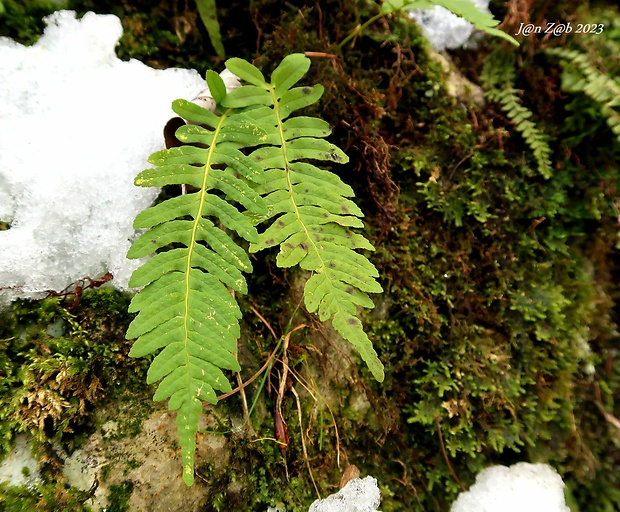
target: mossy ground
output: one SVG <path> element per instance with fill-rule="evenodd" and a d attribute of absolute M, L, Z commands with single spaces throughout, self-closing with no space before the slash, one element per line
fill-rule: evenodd
<path fill-rule="evenodd" d="M 378 22 L 343 49 L 335 44 L 376 12 L 376 5 L 333 0 L 284 3 L 270 0 L 235 2 L 218 11 L 227 54 L 254 60 L 268 72 L 289 52 L 313 50 L 336 57 L 315 58 L 307 82 L 321 82 L 327 91 L 314 112 L 334 126 L 333 139 L 352 159 L 347 169 L 333 169 L 352 185 L 366 214 L 367 232 L 378 250 L 371 257 L 381 273 L 386 292 L 366 319 L 369 333 L 387 370 L 385 383 L 374 383 L 365 369 L 348 363 L 353 356 L 299 308 L 299 276 L 277 269 L 270 255 L 256 262 L 248 299 L 242 299 L 244 333 L 240 342 L 245 380 L 261 367 L 277 342 L 253 310 L 257 310 L 280 338 L 289 319 L 312 326 L 291 336 L 287 351 L 303 423 L 301 435 L 296 397 L 288 390 L 282 408 L 291 441 L 284 458 L 274 439 L 274 410 L 282 365 L 276 362 L 263 386 L 260 378 L 245 390 L 247 405 L 259 394 L 250 427 L 243 427 L 244 404 L 238 395 L 220 404 L 214 421 L 233 446 L 225 472 L 209 461 L 197 462 L 197 476 L 209 484 L 200 510 L 265 510 L 268 505 L 284 505 L 288 511 L 305 510 L 315 495 L 303 450 L 322 496 L 337 489 L 342 468 L 349 463 L 378 478 L 383 495 L 382 511 L 447 510 L 462 486 L 467 487 L 484 466 L 522 461 L 551 463 L 566 480 L 568 500 L 573 512 L 610 511 L 620 508 L 620 435 L 605 415 L 620 416 L 620 363 L 618 359 L 618 159 L 620 147 L 593 100 L 561 91 L 562 68 L 542 52 L 544 44 L 566 44 L 592 55 L 617 55 L 620 41 L 619 11 L 603 1 L 579 11 L 580 22 L 606 23 L 605 34 L 553 41 L 525 39 L 517 52 L 517 87 L 527 92 L 522 101 L 549 137 L 554 170 L 550 180 L 539 176 L 530 150 L 497 104 L 476 105 L 446 94 L 444 74 L 415 26 L 402 19 Z M 40 440 L 57 439 L 73 447 L 89 432 L 92 409 L 143 385 L 147 362 L 129 359 L 123 335 L 128 320 L 125 297 L 109 290 L 86 294 L 75 312 L 56 299 L 14 304 L 1 332 L 0 368 L 10 368 L 0 381 L 3 446 L 6 452 L 12 432 L 30 428 Z M 191 2 L 70 0 L 70 8 L 119 14 L 126 30 L 118 52 L 122 58 L 138 58 L 155 67 L 221 68 Z M 17 3 L 8 0 L 4 33 L 30 44 L 41 28 L 42 2 Z M 458 51 L 452 56 L 467 78 L 477 82 L 484 58 L 500 41 L 486 40 L 478 51 Z M 39 405 L 26 399 L 35 387 L 45 389 L 51 400 Z M 53 339 L 46 330 L 57 322 L 67 334 Z M 619 67 L 606 58 L 604 71 L 617 79 Z M 36 499 L 12 493 L 6 503 Z M 561 4 L 543 16 L 561 19 Z M 529 15 L 535 20 L 543 7 L 533 2 Z M 54 400 L 63 404 L 63 414 L 54 413 Z M 121 508 L 127 488 L 117 489 Z M 504 17 L 503 5 L 497 5 L 496 16 Z M 63 371 L 66 384 L 54 384 Z"/>

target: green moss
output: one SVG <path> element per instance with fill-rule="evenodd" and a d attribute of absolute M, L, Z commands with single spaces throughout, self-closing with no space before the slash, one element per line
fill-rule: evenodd
<path fill-rule="evenodd" d="M 125 512 L 130 510 L 129 501 L 133 492 L 134 484 L 130 481 L 126 481 L 119 485 L 110 485 L 108 499 L 108 507 L 105 508 L 109 512 Z"/>
<path fill-rule="evenodd" d="M 44 26 L 42 18 L 63 7 L 63 2 L 54 2 L 50 0 L 3 0 L 4 12 L 0 14 L 0 36 L 7 36 L 23 44 L 30 45 L 38 40 L 43 30 Z"/>
<path fill-rule="evenodd" d="M 213 474 L 209 482 L 209 489 L 202 504 L 204 512 L 233 510 L 264 511 L 267 507 L 279 504 L 288 511 L 299 512 L 307 510 L 308 504 L 316 498 L 308 484 L 306 476 L 287 478 L 280 452 L 270 443 L 264 446 L 249 447 L 242 442 L 237 442 L 235 451 L 236 455 L 229 461 L 227 473 Z M 296 466 L 295 459 L 290 457 L 291 463 Z M 292 466 L 290 471 L 297 471 Z"/>
<path fill-rule="evenodd" d="M 575 500 L 587 505 L 591 489 L 616 486 L 613 473 L 591 467 L 592 458 L 610 465 L 614 456 L 606 451 L 611 425 L 596 429 L 605 441 L 598 441 L 588 430 L 601 416 L 584 406 L 593 381 L 607 382 L 609 375 L 589 373 L 607 356 L 614 323 L 594 325 L 597 317 L 608 317 L 613 311 L 613 285 L 591 269 L 613 254 L 614 195 L 601 188 L 601 178 L 610 184 L 617 179 L 618 166 L 602 165 L 604 177 L 582 172 L 570 159 L 558 158 L 550 181 L 537 178 L 518 137 L 510 138 L 506 127 L 492 125 L 493 111 L 461 105 L 444 93 L 442 71 L 426 57 L 426 48 L 414 29 L 396 21 L 389 35 L 375 27 L 342 53 L 319 35 L 316 11 L 292 10 L 281 13 L 278 27 L 264 40 L 262 62 L 276 62 L 285 53 L 316 47 L 338 55 L 338 66 L 317 60 L 310 81 L 319 81 L 327 87 L 321 108 L 335 129 L 334 141 L 347 149 L 353 165 L 342 173 L 366 208 L 378 247 L 374 259 L 383 274 L 390 303 L 384 318 L 369 317 L 370 328 L 388 372 L 384 386 L 371 385 L 370 402 L 382 415 L 364 415 L 349 404 L 338 413 L 341 441 L 350 458 L 385 484 L 382 510 L 447 509 L 460 489 L 446 462 L 446 456 L 465 485 L 472 483 L 476 473 L 490 464 L 524 460 L 549 462 L 582 490 Z M 331 11 L 339 14 L 323 22 L 323 34 L 335 34 L 329 23 L 337 19 L 343 33 L 358 20 L 345 6 L 331 4 Z M 603 150 L 585 134 L 590 148 L 598 147 L 589 168 L 601 168 L 601 161 L 613 162 L 617 149 L 609 137 Z M 561 105 L 532 94 L 528 101 L 547 105 L 544 112 L 552 117 Z M 332 475 L 334 459 L 325 457 L 322 466 L 325 475 Z M 615 498 L 609 491 L 597 503 L 608 508 Z M 606 387 L 607 400 L 619 392 Z M 344 393 L 354 404 L 354 389 Z M 294 409 L 285 417 L 294 424 Z M 328 446 L 333 446 L 333 434 L 328 434 Z M 578 469 L 591 465 L 588 475 Z M 593 258 L 592 243 L 600 255 Z M 528 75 L 537 80 L 538 69 Z M 327 487 L 328 476 L 318 485 Z"/>
<path fill-rule="evenodd" d="M 104 484 L 107 480 L 110 474 L 112 468 L 112 464 L 106 464 L 106 465 L 102 467 L 100 473 L 99 477 Z"/>
<path fill-rule="evenodd" d="M 442 73 L 417 49 L 413 51 L 420 71 L 407 58 L 400 37 L 380 37 L 374 30 L 341 53 L 316 38 L 317 20 L 310 11 L 283 13 L 284 23 L 264 43 L 266 61 L 277 61 L 281 53 L 322 46 L 338 55 L 344 74 L 339 76 L 340 68 L 316 63 L 316 79 L 326 85 L 325 110 L 335 128 L 336 143 L 355 141 L 348 151 L 356 174 L 344 176 L 365 204 L 378 241 L 375 261 L 383 274 L 391 303 L 385 319 L 369 319 L 374 341 L 389 371 L 383 386 L 374 388 L 373 407 L 386 412 L 381 418 L 360 417 L 352 407 L 340 411 L 341 430 L 347 451 L 368 461 L 367 470 L 381 481 L 400 481 L 400 485 L 384 484 L 383 510 L 430 508 L 446 509 L 459 490 L 440 450 L 438 428 L 452 465 L 465 484 L 472 483 L 475 473 L 490 464 L 525 460 L 550 462 L 569 480 L 576 478 L 583 489 L 614 485 L 604 470 L 586 476 L 576 468 L 589 465 L 588 449 L 599 460 L 614 460 L 601 441 L 574 426 L 596 421 L 597 415 L 580 409 L 593 381 L 609 378 L 599 373 L 589 376 L 597 360 L 606 355 L 614 324 L 592 330 L 593 318 L 612 314 L 608 283 L 592 273 L 592 243 L 609 256 L 613 250 L 613 231 L 607 231 L 607 244 L 598 243 L 592 226 L 609 229 L 614 218 L 614 195 L 601 188 L 601 177 L 582 172 L 570 161 L 559 160 L 551 180 L 536 179 L 516 138 L 500 146 L 508 131 L 490 126 L 489 112 L 459 105 L 441 89 Z M 618 168 L 603 165 L 604 182 L 616 182 Z M 617 149 L 607 136 L 603 159 L 612 162 Z M 601 147 L 590 138 L 589 146 L 599 152 L 589 167 L 600 168 Z M 545 112 L 552 115 L 558 106 L 533 95 L 528 100 L 547 104 Z M 406 92 L 399 89 L 399 72 L 409 77 Z M 612 503 L 614 493 L 601 493 L 601 503 Z M 599 356 L 589 349 L 600 342 L 606 347 Z M 385 442 L 376 456 L 373 440 L 378 437 Z M 398 205 L 392 202 L 395 184 L 400 188 Z M 347 9 L 339 6 L 340 19 L 346 19 Z M 389 58 L 395 54 L 402 58 L 397 64 Z"/>
<path fill-rule="evenodd" d="M 126 468 L 125 472 L 128 472 L 134 469 L 140 468 L 139 467 L 143 464 L 135 459 L 132 459 L 126 462 Z"/>
<path fill-rule="evenodd" d="M 526 146 L 494 104 L 477 107 L 450 97 L 444 89 L 445 73 L 428 55 L 428 48 L 415 25 L 400 17 L 374 24 L 351 44 L 339 50 L 336 43 L 376 12 L 376 5 L 327 0 L 315 4 L 261 0 L 242 6 L 236 2 L 218 11 L 228 54 L 253 59 L 267 70 L 291 51 L 313 51 L 333 54 L 336 58 L 314 58 L 308 83 L 321 82 L 327 88 L 318 108 L 333 127 L 332 141 L 347 150 L 352 164 L 336 171 L 353 186 L 377 250 L 373 255 L 386 291 L 377 309 L 366 317 L 371 337 L 387 370 L 384 384 L 373 383 L 362 369 L 335 376 L 327 371 L 349 355 L 336 350 L 330 332 L 318 332 L 300 307 L 299 276 L 274 267 L 272 253 L 253 260 L 255 273 L 249 281 L 251 295 L 240 302 L 245 316 L 239 357 L 250 375 L 259 369 L 277 342 L 250 307 L 258 310 L 280 336 L 291 317 L 310 326 L 290 339 L 289 364 L 314 394 L 326 380 L 331 394 L 316 400 L 292 379 L 300 395 L 309 462 L 322 495 L 335 491 L 346 460 L 379 479 L 383 496 L 382 511 L 446 510 L 460 489 L 447 463 L 466 487 L 485 466 L 521 461 L 548 462 L 563 473 L 574 511 L 611 511 L 620 507 L 617 433 L 599 410 L 620 418 L 620 360 L 616 357 L 618 300 L 617 210 L 620 148 L 596 108 L 586 97 L 560 94 L 560 68 L 539 54 L 533 37 L 518 52 L 517 87 L 528 92 L 522 101 L 540 116 L 554 153 L 554 171 L 549 181 L 537 176 Z M 144 388 L 146 362 L 128 359 L 125 339 L 127 296 L 103 290 L 85 297 L 74 311 L 55 298 L 35 303 L 17 302 L 0 323 L 0 436 L 5 450 L 13 431 L 25 428 L 25 419 L 15 415 L 18 391 L 65 370 L 79 386 L 59 396 L 68 402 L 69 425 L 88 424 L 89 411 L 107 398 L 123 399 L 131 388 Z M 210 461 L 198 461 L 198 476 L 208 481 L 203 510 L 265 510 L 266 506 L 284 505 L 288 511 L 304 510 L 315 497 L 301 447 L 297 406 L 287 389 L 283 410 L 291 441 L 285 463 L 273 437 L 275 396 L 281 366 L 277 363 L 263 391 L 255 383 L 246 389 L 249 401 L 261 393 L 252 421 L 258 435 L 245 437 L 232 427 L 243 412 L 237 395 L 220 404 L 215 422 L 233 448 L 226 469 Z M 167 2 L 77 2 L 78 11 L 94 8 L 120 15 L 126 30 L 119 53 L 124 58 L 141 58 L 152 66 L 219 67 L 201 27 L 193 21 L 183 42 L 174 29 L 184 15 Z M 606 23 L 604 35 L 570 40 L 594 57 L 600 55 L 609 76 L 618 76 L 614 59 L 618 45 L 617 9 L 583 10 L 578 19 Z M 457 51 L 456 61 L 475 82 L 489 48 L 475 52 Z M 27 40 L 40 25 L 13 21 L 11 31 L 25 30 Z M 101 396 L 85 397 L 94 376 L 101 381 Z M 119 432 L 138 433 L 141 421 L 119 425 Z M 65 332 L 57 339 L 48 334 L 51 324 Z M 339 432 L 338 440 L 327 408 L 332 407 Z M 47 428 L 55 436 L 64 418 Z M 121 485 L 119 497 L 131 492 Z M 593 389 L 600 387 L 600 404 Z"/>
<path fill-rule="evenodd" d="M 92 512 L 92 509 L 84 504 L 90 497 L 84 492 L 72 487 L 66 487 L 61 483 L 52 483 L 38 484 L 32 487 L 21 486 L 17 487 L 9 486 L 4 483 L 0 483 L 0 508 L 5 512 L 19 512 L 30 511 L 53 512 L 61 511 L 72 512 Z"/>
<path fill-rule="evenodd" d="M 0 359 L 4 362 L 0 381 L 2 429 L 3 451 L 8 451 L 11 432 L 27 429 L 38 434 L 39 440 L 52 439 L 68 442 L 70 448 L 79 442 L 80 435 L 89 432 L 89 417 L 97 404 L 122 397 L 130 389 L 132 394 L 145 389 L 146 363 L 128 357 L 130 343 L 123 337 L 131 317 L 127 312 L 129 297 L 109 289 L 98 289 L 85 292 L 78 306 L 71 309 L 59 298 L 45 299 L 39 302 L 17 301 L 8 310 L 3 312 L 0 327 Z M 63 433 L 72 431 L 73 435 L 67 436 Z"/>

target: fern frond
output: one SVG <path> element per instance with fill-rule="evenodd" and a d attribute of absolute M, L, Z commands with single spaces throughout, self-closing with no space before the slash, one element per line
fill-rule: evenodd
<path fill-rule="evenodd" d="M 481 10 L 470 0 L 386 0 L 382 5 L 382 12 L 386 14 L 405 9 L 409 10 L 416 9 L 431 9 L 435 6 L 441 6 L 472 24 L 479 30 L 504 39 L 519 47 L 519 44 L 513 37 L 499 29 L 495 28 L 499 23 L 490 13 Z"/>
<path fill-rule="evenodd" d="M 186 145 L 157 152 L 148 159 L 156 167 L 142 171 L 134 182 L 139 186 L 191 185 L 198 191 L 167 200 L 142 212 L 135 219 L 134 228 L 147 230 L 132 244 L 128 258 L 152 257 L 133 273 L 129 286 L 144 287 L 132 300 L 129 311 L 138 313 L 125 335 L 129 338 L 137 338 L 129 355 L 139 357 L 157 353 L 148 371 L 147 383 L 159 382 L 153 400 L 169 400 L 169 408 L 177 411 L 177 424 L 183 460 L 183 478 L 187 485 L 193 484 L 195 436 L 203 401 L 216 402 L 215 390 L 230 392 L 231 387 L 222 370 L 239 371 L 236 341 L 240 334 L 240 310 L 229 289 L 246 294 L 247 286 L 243 273 L 253 270 L 247 254 L 227 233 L 234 232 L 250 243 L 251 252 L 280 245 L 277 263 L 284 268 L 296 265 L 313 272 L 304 289 L 304 300 L 309 311 L 316 312 L 321 320 L 331 320 L 336 330 L 356 347 L 376 378 L 383 380 L 383 368 L 357 316 L 357 307 L 375 307 L 367 294 L 383 291 L 377 281 L 378 271 L 357 249 L 374 250 L 363 236 L 349 229 L 363 227 L 361 211 L 351 199 L 354 191 L 334 174 L 309 161 L 347 162 L 346 154 L 325 140 L 331 130 L 323 120 L 305 116 L 290 117 L 293 113 L 319 100 L 323 86 L 293 87 L 307 72 L 310 60 L 299 53 L 285 58 L 267 83 L 262 73 L 246 61 L 233 58 L 226 63 L 229 70 L 249 84 L 228 93 L 220 77 L 212 71 L 206 72 L 210 95 L 218 107 L 218 115 L 184 100 L 174 101 L 173 110 L 191 123 L 176 130 L 175 137 Z M 259 235 L 255 227 L 264 222 L 271 224 Z M 248 149 L 259 146 L 247 157 Z"/>
<path fill-rule="evenodd" d="M 620 113 L 617 109 L 620 105 L 620 82 L 597 69 L 586 54 L 573 50 L 562 48 L 549 48 L 544 51 L 550 55 L 560 58 L 564 69 L 564 75 L 562 79 L 563 88 L 571 92 L 582 92 L 591 99 L 598 103 L 602 113 L 612 131 L 620 142 Z M 572 75 L 571 71 L 576 72 L 577 76 Z"/>
<path fill-rule="evenodd" d="M 520 103 L 520 96 L 522 92 L 514 87 L 515 78 L 514 55 L 497 49 L 487 58 L 480 76 L 487 97 L 491 100 L 499 103 L 508 118 L 514 123 L 515 127 L 520 133 L 531 150 L 537 163 L 539 173 L 547 179 L 552 176 L 551 153 L 547 136 L 530 119 L 533 113 Z"/>
<path fill-rule="evenodd" d="M 129 259 L 156 254 L 134 272 L 129 284 L 133 287 L 144 287 L 132 300 L 129 311 L 138 313 L 127 331 L 127 338 L 137 338 L 130 352 L 131 357 L 142 357 L 159 351 L 149 367 L 147 383 L 160 382 L 154 396 L 154 401 L 169 399 L 169 408 L 177 411 L 177 424 L 183 460 L 183 479 L 188 486 L 194 481 L 195 436 L 203 401 L 216 403 L 216 390 L 231 392 L 231 386 L 222 369 L 238 371 L 236 338 L 240 336 L 239 321 L 242 313 L 228 288 L 245 294 L 247 286 L 242 273 L 253 270 L 247 254 L 218 224 L 236 233 L 247 241 L 256 243 L 258 239 L 256 228 L 230 201 L 238 203 L 254 215 L 265 215 L 267 211 L 264 201 L 247 183 L 260 184 L 263 180 L 263 169 L 237 149 L 259 139 L 262 132 L 245 117 L 230 110 L 222 111 L 220 117 L 183 99 L 172 103 L 176 113 L 196 124 L 182 127 L 175 134 L 180 141 L 199 145 L 167 149 L 153 154 L 148 161 L 157 167 L 140 172 L 135 181 L 137 186 L 191 185 L 199 191 L 170 199 L 140 213 L 135 219 L 134 227 L 148 229 L 133 244 L 128 254 Z M 217 83 L 211 89 L 221 91 L 222 84 Z"/>
<path fill-rule="evenodd" d="M 363 227 L 362 212 L 356 204 L 348 198 L 353 197 L 353 190 L 334 174 L 307 161 L 324 161 L 332 163 L 346 163 L 349 159 L 339 148 L 323 139 L 330 133 L 329 125 L 320 119 L 305 117 L 288 117 L 293 113 L 316 102 L 324 91 L 321 85 L 291 88 L 307 73 L 310 62 L 303 54 L 294 54 L 286 57 L 274 71 L 269 84 L 257 68 L 239 59 L 231 59 L 225 64 L 231 72 L 252 85 L 242 87 L 228 94 L 223 102 L 223 106 L 236 108 L 252 106 L 245 114 L 267 131 L 260 146 L 249 157 L 263 168 L 264 182 L 253 187 L 268 206 L 267 213 L 248 212 L 254 225 L 270 221 L 269 225 L 250 246 L 251 253 L 275 246 L 281 247 L 276 262 L 281 267 L 298 266 L 313 273 L 304 288 L 304 300 L 308 311 L 317 313 L 321 321 L 331 320 L 335 329 L 356 348 L 377 380 L 383 381 L 383 367 L 357 315 L 356 306 L 375 307 L 367 294 L 381 292 L 382 288 L 376 280 L 378 272 L 368 259 L 356 252 L 357 249 L 373 250 L 372 245 L 361 235 L 351 232 L 349 228 Z"/>

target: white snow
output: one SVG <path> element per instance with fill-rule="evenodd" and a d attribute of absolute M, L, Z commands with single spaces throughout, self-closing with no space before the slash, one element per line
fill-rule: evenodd
<path fill-rule="evenodd" d="M 134 187 L 133 180 L 136 174 L 149 166 L 147 159 L 151 153 L 164 147 L 162 131 L 168 119 L 174 116 L 170 106 L 175 98 L 194 98 L 205 86 L 205 82 L 196 71 L 180 69 L 155 70 L 138 61 L 123 62 L 116 57 L 114 49 L 123 31 L 117 16 L 88 13 L 79 21 L 73 11 L 58 11 L 44 20 L 48 25 L 42 38 L 33 46 L 25 47 L 7 38 L 0 38 L 0 221 L 10 222 L 10 229 L 0 232 L 0 289 L 0 302 L 49 290 L 61 290 L 71 283 L 88 275 L 93 278 L 110 271 L 114 276 L 112 285 L 125 290 L 131 273 L 142 262 L 126 260 L 125 256 L 136 234 L 131 225 L 136 214 L 151 204 L 158 193 L 158 189 Z"/>
<path fill-rule="evenodd" d="M 466 44 L 474 29 L 474 25 L 464 19 L 457 16 L 443 7 L 439 6 L 429 9 L 416 9 L 411 11 L 410 16 L 420 23 L 423 32 L 435 50 L 440 51 L 446 49 L 452 49 L 460 47 Z M 474 4 L 481 10 L 488 13 L 489 0 L 460 0 L 463 1 L 469 1 Z"/>
<path fill-rule="evenodd" d="M 558 473 L 547 464 L 533 464 L 522 462 L 509 467 L 501 466 L 488 467 L 477 476 L 475 483 L 468 492 L 461 493 L 451 508 L 451 512 L 571 512 L 565 504 L 563 490 L 564 484 Z"/>
<path fill-rule="evenodd" d="M 380 491 L 377 484 L 377 480 L 370 476 L 368 476 L 363 479 L 357 478 L 351 480 L 338 492 L 329 496 L 324 499 L 315 501 L 309 508 L 309 512 L 377 512 L 380 502 Z"/>

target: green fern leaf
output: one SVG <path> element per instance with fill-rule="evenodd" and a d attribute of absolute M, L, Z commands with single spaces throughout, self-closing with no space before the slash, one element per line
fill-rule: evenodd
<path fill-rule="evenodd" d="M 196 0 L 196 4 L 202 21 L 207 31 L 213 47 L 220 58 L 225 58 L 225 50 L 222 41 L 220 30 L 220 26 L 217 17 L 216 5 L 215 0 Z"/>
<path fill-rule="evenodd" d="M 377 380 L 383 381 L 383 367 L 357 316 L 357 307 L 375 307 L 367 294 L 381 292 L 382 288 L 376 280 L 378 272 L 369 260 L 355 251 L 359 249 L 373 250 L 372 246 L 363 236 L 350 232 L 349 227 L 363 227 L 361 211 L 350 198 L 354 192 L 334 174 L 315 165 L 307 160 L 346 163 L 349 159 L 341 150 L 324 139 L 330 132 L 329 126 L 320 119 L 304 117 L 288 118 L 293 113 L 316 102 L 324 92 L 322 86 L 292 88 L 308 71 L 310 60 L 301 54 L 294 54 L 286 57 L 272 74 L 270 83 L 266 82 L 261 72 L 245 61 L 231 59 L 225 64 L 234 74 L 253 85 L 242 87 L 228 94 L 222 102 L 224 106 L 238 108 L 254 106 L 245 114 L 267 131 L 262 145 L 249 156 L 264 169 L 264 181 L 253 187 L 269 207 L 266 213 L 249 212 L 248 216 L 255 225 L 270 221 L 269 225 L 250 246 L 251 253 L 273 246 L 280 246 L 276 264 L 283 267 L 298 266 L 313 273 L 304 288 L 304 303 L 310 312 L 316 312 L 322 321 L 331 320 L 335 329 L 356 348 Z"/>
<path fill-rule="evenodd" d="M 240 335 L 240 310 L 230 290 L 246 294 L 247 286 L 243 273 L 253 270 L 247 254 L 229 235 L 232 231 L 250 243 L 251 252 L 280 245 L 277 263 L 283 267 L 298 266 L 313 273 L 305 286 L 304 298 L 307 308 L 322 320 L 331 320 L 335 329 L 355 346 L 378 381 L 383 379 L 383 368 L 357 316 L 357 307 L 371 308 L 375 306 L 367 294 L 381 292 L 376 268 L 356 250 L 374 250 L 368 240 L 349 229 L 363 227 L 361 210 L 351 199 L 354 191 L 334 174 L 317 166 L 314 162 L 344 163 L 349 159 L 340 149 L 324 140 L 331 132 L 326 122 L 307 116 L 288 117 L 295 112 L 318 101 L 323 91 L 322 86 L 292 87 L 306 74 L 310 62 L 303 54 L 285 57 L 268 84 L 260 71 L 244 60 L 232 59 L 227 62 L 229 69 L 248 84 L 227 94 L 219 75 L 207 72 L 207 81 L 220 111 L 215 114 L 182 99 L 172 103 L 175 112 L 192 123 L 178 129 L 175 136 L 186 145 L 153 153 L 148 161 L 156 167 L 142 171 L 134 181 L 139 186 L 191 185 L 197 191 L 167 200 L 138 214 L 133 227 L 147 230 L 132 244 L 128 258 L 152 257 L 133 273 L 129 285 L 143 288 L 132 300 L 129 311 L 137 313 L 125 336 L 136 339 L 130 353 L 133 358 L 156 354 L 148 371 L 147 382 L 158 383 L 153 400 L 168 400 L 169 409 L 177 411 L 177 424 L 183 460 L 183 479 L 188 486 L 193 483 L 195 438 L 203 401 L 217 402 L 216 391 L 230 392 L 231 386 L 222 370 L 239 371 L 236 340 Z M 268 227 L 259 235 L 255 226 L 269 222 Z"/>
<path fill-rule="evenodd" d="M 502 30 L 495 28 L 500 22 L 494 19 L 493 15 L 487 12 L 481 10 L 470 0 L 433 0 L 432 3 L 443 7 L 449 10 L 458 16 L 463 18 L 474 25 L 477 29 L 487 33 L 504 39 L 516 46 L 520 44 L 511 36 Z"/>
<path fill-rule="evenodd" d="M 520 103 L 521 91 L 514 88 L 515 72 L 514 55 L 499 49 L 488 56 L 481 74 L 481 80 L 485 88 L 485 94 L 490 100 L 500 103 L 507 116 L 514 124 L 532 151 L 537 164 L 539 173 L 547 179 L 552 176 L 551 149 L 548 142 L 548 138 L 530 119 L 533 113 Z"/>
<path fill-rule="evenodd" d="M 609 76 L 598 69 L 591 61 L 588 55 L 577 51 L 563 48 L 549 48 L 544 51 L 550 55 L 560 58 L 564 69 L 562 80 L 562 87 L 570 92 L 582 92 L 597 103 L 610 128 L 620 142 L 620 113 L 617 109 L 620 105 L 620 84 L 617 79 Z M 571 80 L 571 70 L 580 78 Z"/>
<path fill-rule="evenodd" d="M 504 39 L 510 42 L 516 46 L 520 45 L 513 37 L 499 29 L 495 28 L 499 23 L 490 13 L 482 11 L 470 0 L 387 0 L 382 5 L 382 13 L 387 14 L 401 10 L 424 9 L 430 9 L 436 6 L 441 6 L 474 25 L 477 29 L 487 33 Z"/>
<path fill-rule="evenodd" d="M 268 211 L 262 198 L 249 184 L 260 185 L 263 181 L 263 170 L 256 162 L 239 151 L 239 147 L 257 143 L 265 134 L 242 114 L 227 110 L 219 116 L 183 100 L 173 102 L 174 111 L 196 124 L 180 128 L 176 135 L 180 141 L 201 145 L 179 147 L 153 153 L 149 161 L 157 167 L 140 172 L 135 181 L 137 186 L 191 185 L 199 191 L 170 199 L 140 213 L 133 226 L 148 229 L 132 245 L 127 257 L 136 259 L 156 253 L 131 275 L 130 286 L 143 288 L 132 300 L 129 312 L 139 312 L 127 330 L 127 338 L 137 338 L 130 352 L 131 357 L 142 357 L 159 351 L 149 367 L 147 383 L 159 382 L 153 400 L 169 400 L 169 408 L 177 411 L 177 424 L 183 460 L 183 480 L 190 486 L 194 478 L 195 435 L 203 401 L 217 403 L 215 391 L 231 392 L 231 385 L 222 370 L 240 371 L 236 357 L 240 310 L 228 288 L 245 294 L 247 287 L 243 273 L 253 269 L 247 254 L 217 223 L 251 242 L 258 242 L 256 227 L 230 201 L 240 204 L 253 215 L 266 215 Z"/>

